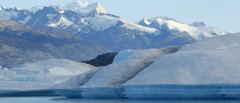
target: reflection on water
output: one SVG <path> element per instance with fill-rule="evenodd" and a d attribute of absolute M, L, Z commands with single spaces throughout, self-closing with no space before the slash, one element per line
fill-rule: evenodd
<path fill-rule="evenodd" d="M 0 97 L 0 103 L 194 103 L 214 103 L 240 103 L 240 101 L 238 100 L 129 100 L 125 99 L 121 100 L 111 99 L 72 99 L 57 97 Z"/>

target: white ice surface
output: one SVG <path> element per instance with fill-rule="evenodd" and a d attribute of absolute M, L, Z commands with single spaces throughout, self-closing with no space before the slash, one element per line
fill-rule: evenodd
<path fill-rule="evenodd" d="M 50 88 L 53 89 L 75 89 L 81 86 L 85 83 L 97 72 L 98 72 L 99 69 L 101 69 L 101 67 L 97 68 L 94 68 L 91 70 L 85 73 L 80 74 L 73 77 L 64 82 L 58 84 Z"/>
<path fill-rule="evenodd" d="M 11 81 L 0 81 L 1 87 L 0 86 L 0 91 L 3 90 L 23 90 L 21 91 L 30 90 L 38 90 L 47 89 L 55 84 L 56 83 L 44 82 L 34 82 L 36 83 L 27 82 Z"/>
<path fill-rule="evenodd" d="M 83 88 L 92 88 L 111 87 L 120 87 L 123 83 L 132 78 L 139 72 L 148 66 L 153 62 L 160 56 L 174 52 L 178 50 L 178 47 L 170 47 L 166 48 L 158 49 L 138 50 L 134 51 L 129 55 L 120 61 L 114 63 L 102 68 L 87 82 L 82 86 L 80 87 Z"/>
<path fill-rule="evenodd" d="M 177 49 L 181 47 L 179 47 L 175 46 L 177 47 L 172 46 L 174 47 L 167 47 L 160 49 L 154 49 L 138 50 L 133 50 L 127 49 L 129 50 L 123 50 L 118 53 L 114 59 L 113 63 L 114 63 L 125 60 L 138 59 L 155 59 L 160 55 L 162 54 L 160 53 L 169 53 L 177 50 Z"/>
<path fill-rule="evenodd" d="M 52 23 L 49 24 L 49 26 L 54 27 L 63 26 L 67 27 L 73 24 L 73 22 L 62 16 L 61 16 L 59 20 L 59 21 Z M 48 15 L 49 20 L 50 19 L 53 18 L 53 15 Z"/>
<path fill-rule="evenodd" d="M 17 66 L 11 70 L 16 72 L 18 74 L 26 74 L 24 73 L 31 74 L 47 74 L 64 75 L 76 75 L 82 73 L 83 73 L 90 70 L 95 67 L 90 65 L 82 63 L 69 60 L 65 59 L 48 59 L 50 60 L 45 60 L 32 63 L 29 63 Z M 19 71 L 21 72 L 18 72 Z"/>
<path fill-rule="evenodd" d="M 147 17 L 144 17 L 143 20 L 145 24 L 150 25 L 151 24 Z"/>
<path fill-rule="evenodd" d="M 157 61 L 141 72 L 132 79 L 128 81 L 124 84 L 125 86 L 130 85 L 147 85 L 151 84 L 166 85 L 207 85 L 224 84 L 222 85 L 229 84 L 240 84 L 239 77 L 240 79 L 240 63 L 239 65 L 240 59 L 240 44 L 239 42 L 240 38 L 240 34 L 231 34 L 212 38 L 208 38 L 198 42 L 184 46 L 178 52 L 160 57 Z"/>
<path fill-rule="evenodd" d="M 49 60 L 39 61 L 37 62 L 20 65 L 15 67 L 15 68 L 8 70 L 0 70 L 0 84 L 4 83 L 4 85 L 1 85 L 0 90 L 6 89 L 10 90 L 14 89 L 15 90 L 26 90 L 33 89 L 37 88 L 46 89 L 50 88 L 52 86 L 67 80 L 68 79 L 78 74 L 84 73 L 96 67 L 91 66 L 87 64 L 77 62 L 63 59 L 51 59 Z M 24 87 L 27 83 L 29 86 Z M 28 87 L 31 85 L 33 87 Z"/>
<path fill-rule="evenodd" d="M 113 63 L 115 63 L 123 60 L 129 55 L 133 52 L 134 52 L 134 50 L 128 49 L 127 50 L 123 50 L 119 52 L 118 53 L 115 57 L 113 61 Z"/>

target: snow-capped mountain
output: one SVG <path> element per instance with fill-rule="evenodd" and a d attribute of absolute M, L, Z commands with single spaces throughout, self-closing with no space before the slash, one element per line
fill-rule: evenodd
<path fill-rule="evenodd" d="M 105 9 L 98 3 L 92 3 L 82 2 L 78 0 L 66 4 L 54 6 L 40 6 L 31 8 L 30 11 L 26 10 L 24 16 L 20 19 L 12 17 L 19 17 L 17 16 L 10 16 L 18 10 L 15 10 L 14 12 L 4 9 L 0 11 L 7 13 L 8 18 L 1 18 L 4 19 L 14 20 L 30 26 L 39 27 L 52 28 L 67 32 L 74 34 L 78 34 L 82 38 L 86 40 L 94 43 L 106 48 L 110 49 L 114 51 L 118 51 L 124 49 L 141 49 L 161 47 L 168 46 L 189 44 L 207 37 L 211 37 L 219 35 L 223 35 L 227 33 L 215 28 L 209 27 L 202 23 L 185 24 L 178 21 L 172 18 L 166 17 L 156 17 L 152 19 L 145 18 L 137 24 L 115 15 L 111 14 L 107 14 Z M 5 16 L 0 16 L 1 17 L 7 17 Z"/>
<path fill-rule="evenodd" d="M 158 48 L 168 46 L 183 45 L 188 44 L 207 37 L 210 37 L 227 34 L 226 33 L 216 28 L 209 27 L 202 23 L 185 24 L 168 17 L 158 17 L 151 19 L 144 18 L 139 24 L 129 21 L 113 14 L 107 14 L 105 9 L 98 3 L 88 3 L 77 0 L 77 1 L 71 3 L 54 6 L 42 6 L 34 7 L 28 10 L 13 8 L 6 9 L 1 7 L 0 14 L 0 19 L 15 21 L 27 26 L 20 30 L 13 30 L 14 25 L 10 26 L 10 30 L 3 29 L 1 28 L 4 39 L 18 39 L 14 42 L 23 42 L 34 43 L 41 46 L 43 48 L 47 48 L 46 50 L 51 53 L 44 54 L 42 57 L 55 58 L 65 58 L 73 60 L 91 59 L 87 56 L 93 57 L 106 51 L 112 50 L 113 51 L 119 51 L 125 49 L 137 49 Z M 18 64 L 26 61 L 21 59 L 22 60 L 13 60 Z M 67 55 L 71 53 L 80 55 L 79 57 L 71 55 Z M 18 51 L 23 45 L 11 51 Z M 47 38 L 49 39 L 40 40 L 36 37 Z M 15 47 L 5 43 L 6 47 Z M 32 32 L 31 33 L 21 32 L 26 30 Z M 14 52 L 14 56 L 20 53 Z M 52 43 L 53 38 L 57 40 Z M 67 41 L 71 43 L 64 44 Z M 38 29 L 30 30 L 37 27 Z M 64 43 L 59 41 L 64 40 Z M 107 50 L 103 50 L 104 47 Z M 22 59 L 22 56 L 18 57 Z M 92 52 L 87 52 L 88 50 Z M 16 28 L 22 27 L 20 26 Z"/>
<path fill-rule="evenodd" d="M 30 11 L 22 9 L 19 9 L 15 7 L 15 8 L 4 9 L 1 5 L 0 8 L 0 19 L 5 20 L 11 20 L 20 22 L 25 23 L 24 20 L 28 18 L 30 18 L 28 17 L 32 15 L 32 13 Z"/>
<path fill-rule="evenodd" d="M 83 2 L 79 1 L 81 0 L 78 0 L 65 4 L 53 6 L 56 7 L 62 10 L 61 12 L 63 12 L 69 10 L 73 11 L 80 14 L 82 16 L 86 16 L 94 14 L 106 14 L 106 10 L 101 5 L 99 2 L 95 3 L 88 3 L 87 1 Z M 30 11 L 34 13 L 35 13 L 40 10 L 41 10 L 46 6 L 35 6 L 33 7 L 32 7 L 28 10 Z"/>
<path fill-rule="evenodd" d="M 87 2 L 81 2 L 80 0 L 76 0 L 78 1 L 71 2 L 67 4 L 59 5 L 57 7 L 63 10 L 69 10 L 79 13 L 81 15 L 85 16 L 93 14 L 105 14 L 106 12 L 106 11 L 101 5 L 99 2 L 90 4 Z"/>
<path fill-rule="evenodd" d="M 156 17 L 150 20 L 149 20 L 146 18 L 139 22 L 140 26 L 141 25 L 147 26 L 146 25 L 150 27 L 155 28 L 161 31 L 162 30 L 169 30 L 174 32 L 175 33 L 186 33 L 192 37 L 197 40 L 200 40 L 207 37 L 211 37 L 221 35 L 225 35 L 226 33 L 226 32 L 219 30 L 219 29 L 207 26 L 206 25 L 205 23 L 201 22 L 195 22 L 191 24 L 187 24 L 179 22 L 179 21 L 169 17 Z"/>
<path fill-rule="evenodd" d="M 51 6 L 49 7 L 44 7 L 31 16 L 27 16 L 29 17 L 23 20 L 29 26 L 50 28 L 57 29 L 74 34 L 78 34 L 84 39 L 106 48 L 117 51 L 124 49 L 136 49 L 151 48 L 168 46 L 177 45 L 182 45 L 190 43 L 197 41 L 189 35 L 175 34 L 171 33 L 171 31 L 161 31 L 154 28 L 144 26 L 136 24 L 118 16 L 110 14 L 98 14 L 94 13 L 88 16 L 84 16 L 76 12 L 69 10 L 62 10 L 57 7 Z"/>
<path fill-rule="evenodd" d="M 144 26 L 149 26 L 151 23 L 151 21 L 146 17 L 145 17 L 137 24 Z"/>

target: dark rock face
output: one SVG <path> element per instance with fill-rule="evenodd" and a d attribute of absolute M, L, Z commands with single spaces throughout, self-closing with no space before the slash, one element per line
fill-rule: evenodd
<path fill-rule="evenodd" d="M 100 66 L 106 66 L 113 63 L 113 61 L 115 57 L 118 53 L 116 52 L 110 52 L 112 53 L 108 53 L 97 56 L 96 58 L 88 61 L 83 61 L 81 62 L 86 63 L 97 67 Z"/>

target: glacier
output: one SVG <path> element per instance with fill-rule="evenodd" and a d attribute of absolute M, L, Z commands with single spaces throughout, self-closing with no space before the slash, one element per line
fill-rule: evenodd
<path fill-rule="evenodd" d="M 167 55 L 162 56 L 151 65 L 139 73 L 132 79 L 128 81 L 122 85 L 125 89 L 125 93 L 127 98 L 134 99 L 240 99 L 239 83 L 240 74 L 239 55 L 240 46 L 239 42 L 240 38 L 240 34 L 230 34 L 228 35 L 215 37 L 213 38 L 208 38 L 195 43 L 183 46 L 180 50 L 175 53 Z"/>
<path fill-rule="evenodd" d="M 185 45 L 179 49 L 179 47 L 170 47 L 159 49 L 133 50 L 126 50 L 120 51 L 114 60 L 113 64 L 90 71 L 76 76 L 63 83 L 62 83 L 52 88 L 60 88 L 56 92 L 68 97 L 97 98 L 117 98 L 140 99 L 175 99 L 179 100 L 184 99 L 197 99 L 229 100 L 240 99 L 240 92 L 239 72 L 240 74 L 239 65 L 239 57 L 240 43 L 239 45 L 240 33 L 232 34 L 205 39 L 192 44 Z"/>
<path fill-rule="evenodd" d="M 120 84 L 122 84 L 134 76 L 143 69 L 145 68 L 152 63 L 160 56 L 170 53 L 176 52 L 180 47 L 178 46 L 172 46 L 174 47 L 169 47 L 158 49 L 136 50 L 124 50 L 119 52 L 115 58 L 113 63 L 107 66 L 96 68 L 93 69 L 85 73 L 80 74 L 62 83 L 56 85 L 50 88 L 54 90 L 56 94 L 59 94 L 63 96 L 70 97 L 74 97 L 95 98 L 124 98 L 122 94 L 124 91 Z"/>

